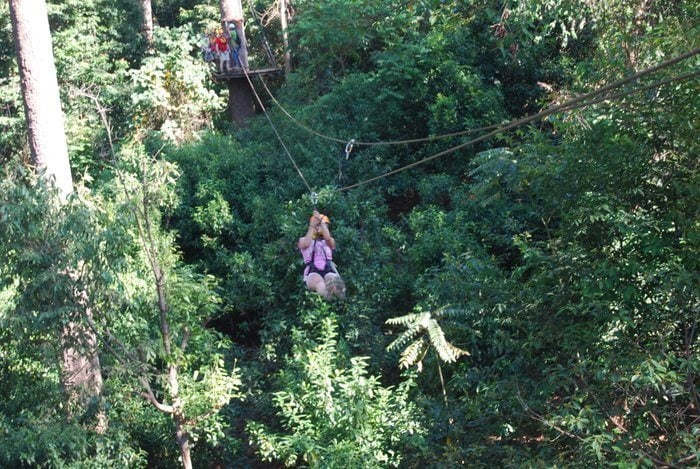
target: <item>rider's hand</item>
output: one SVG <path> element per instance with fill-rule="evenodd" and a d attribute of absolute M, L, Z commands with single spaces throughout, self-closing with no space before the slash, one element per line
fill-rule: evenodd
<path fill-rule="evenodd" d="M 310 226 L 317 227 L 322 223 L 322 217 L 323 217 L 318 211 L 314 210 L 312 215 L 309 220 Z"/>

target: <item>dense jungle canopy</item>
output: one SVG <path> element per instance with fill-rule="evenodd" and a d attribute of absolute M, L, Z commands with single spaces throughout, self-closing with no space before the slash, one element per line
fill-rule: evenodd
<path fill-rule="evenodd" d="M 241 126 L 230 121 L 228 81 L 215 78 L 216 64 L 204 60 L 201 41 L 222 25 L 220 2 L 209 0 L 49 0 L 9 0 L 0 6 L 0 467 L 382 468 L 521 467 L 697 467 L 700 463 L 700 266 L 699 87 L 700 2 L 688 0 L 244 0 L 250 71 L 271 66 L 264 47 L 285 72 L 250 76 L 258 112 Z M 333 257 L 348 289 L 345 300 L 329 302 L 305 288 L 297 240 L 306 233 L 313 205 L 328 217 L 337 246 Z M 56 79 L 63 118 L 37 124 L 31 103 L 45 105 L 30 85 L 28 47 L 42 45 L 30 35 L 48 28 L 54 60 L 39 60 L 39 78 Z M 71 170 L 67 185 L 53 184 L 53 163 Z M 36 146 L 51 135 L 41 159 Z"/>

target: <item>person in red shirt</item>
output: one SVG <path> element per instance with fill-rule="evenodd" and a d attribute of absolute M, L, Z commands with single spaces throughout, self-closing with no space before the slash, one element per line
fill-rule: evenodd
<path fill-rule="evenodd" d="M 214 44 L 217 57 L 219 61 L 219 68 L 221 72 L 225 72 L 230 70 L 230 53 L 229 42 L 228 38 L 226 34 L 219 31 L 216 36 L 214 40 Z"/>

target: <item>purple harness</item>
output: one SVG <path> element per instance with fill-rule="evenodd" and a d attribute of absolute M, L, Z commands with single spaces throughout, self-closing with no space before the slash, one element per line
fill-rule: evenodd
<path fill-rule="evenodd" d="M 327 274 L 333 271 L 332 267 L 326 254 L 325 249 L 323 249 L 324 263 L 323 269 L 316 268 L 315 262 L 316 246 L 317 240 L 314 239 L 312 248 L 311 257 L 309 262 L 305 264 L 308 268 L 306 275 L 313 273 L 317 273 L 323 277 Z"/>

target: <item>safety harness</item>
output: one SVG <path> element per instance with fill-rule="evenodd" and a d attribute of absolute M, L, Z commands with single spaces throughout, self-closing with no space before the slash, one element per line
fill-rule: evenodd
<path fill-rule="evenodd" d="M 332 261 L 329 261 L 328 257 L 326 254 L 325 249 L 322 249 L 324 258 L 324 265 L 323 269 L 318 269 L 315 265 L 315 258 L 317 241 L 315 238 L 313 241 L 311 257 L 309 262 L 305 264 L 309 269 L 307 275 L 313 273 L 317 273 L 323 277 L 327 274 L 331 272 L 337 272 Z"/>

